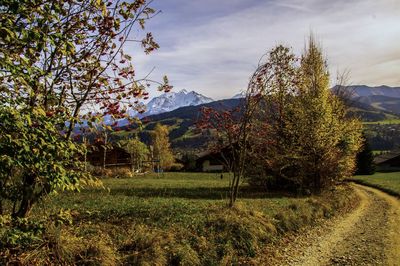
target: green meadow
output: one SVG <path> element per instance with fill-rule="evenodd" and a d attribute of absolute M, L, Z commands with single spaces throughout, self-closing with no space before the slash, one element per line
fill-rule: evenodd
<path fill-rule="evenodd" d="M 220 174 L 191 173 L 166 173 L 164 174 L 152 174 L 128 178 L 103 179 L 104 188 L 85 189 L 79 193 L 65 192 L 49 196 L 35 208 L 32 214 L 35 221 L 43 220 L 41 226 L 46 230 L 40 231 L 41 237 L 28 239 L 29 246 L 25 246 L 21 243 L 13 247 L 19 258 L 24 264 L 47 264 L 50 257 L 57 264 L 112 265 L 116 264 L 129 265 L 212 265 L 251 264 L 262 256 L 265 245 L 273 243 L 286 233 L 296 231 L 321 219 L 329 218 L 339 211 L 350 206 L 355 200 L 348 186 L 341 186 L 320 196 L 300 197 L 287 193 L 270 193 L 252 188 L 243 183 L 236 207 L 229 209 L 227 195 L 229 178 L 226 173 L 221 180 Z M 0 235 L 6 236 L 10 234 L 5 225 L 0 231 Z"/>
<path fill-rule="evenodd" d="M 375 187 L 394 195 L 400 196 L 400 172 L 378 172 L 373 175 L 364 175 L 354 176 L 352 179 L 357 182 L 363 184 Z"/>

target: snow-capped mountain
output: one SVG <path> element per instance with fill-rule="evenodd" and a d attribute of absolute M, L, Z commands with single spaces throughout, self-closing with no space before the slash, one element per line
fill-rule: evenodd
<path fill-rule="evenodd" d="M 165 93 L 159 96 L 152 99 L 146 106 L 146 112 L 142 115 L 147 116 L 171 111 L 181 107 L 198 105 L 208 103 L 213 101 L 213 99 L 204 96 L 200 94 L 193 91 L 189 92 L 185 90 L 182 90 L 178 92 L 171 92 Z"/>

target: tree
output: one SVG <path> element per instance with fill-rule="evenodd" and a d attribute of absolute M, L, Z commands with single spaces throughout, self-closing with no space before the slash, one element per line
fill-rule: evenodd
<path fill-rule="evenodd" d="M 197 167 L 196 162 L 196 156 L 194 152 L 184 152 L 182 156 L 181 160 L 183 163 L 185 172 L 186 171 L 195 171 Z"/>
<path fill-rule="evenodd" d="M 298 94 L 295 101 L 294 110 L 291 116 L 290 124 L 292 137 L 292 155 L 294 167 L 298 169 L 292 178 L 300 185 L 299 189 L 317 192 L 352 174 L 355 167 L 355 156 L 361 144 L 361 123 L 357 120 L 348 116 L 346 107 L 339 97 L 330 91 L 328 70 L 320 47 L 315 43 L 315 39 L 311 36 L 306 50 L 301 59 L 299 71 Z"/>
<path fill-rule="evenodd" d="M 289 176 L 291 176 L 294 169 L 293 165 L 294 159 L 291 152 L 294 139 L 290 121 L 293 115 L 296 98 L 298 94 L 298 59 L 289 48 L 279 45 L 270 51 L 265 59 L 260 66 L 261 69 L 269 69 L 260 72 L 259 79 L 267 81 L 257 84 L 258 90 L 262 92 L 262 105 L 258 109 L 257 118 L 251 138 L 251 153 L 250 155 L 252 163 L 246 171 L 248 175 L 251 179 L 270 179 L 269 176 L 273 176 L 280 186 L 284 186 Z"/>
<path fill-rule="evenodd" d="M 268 109 L 269 108 L 267 99 L 273 95 L 277 95 L 278 103 L 277 107 L 281 122 L 277 124 L 282 124 L 284 114 L 283 107 L 286 103 L 286 90 L 292 88 L 287 84 L 294 73 L 285 74 L 284 70 L 292 69 L 291 65 L 294 58 L 289 52 L 289 49 L 282 46 L 278 46 L 267 54 L 265 61 L 261 61 L 257 69 L 250 79 L 244 98 L 240 104 L 240 107 L 233 110 L 218 111 L 211 108 L 204 108 L 202 118 L 197 125 L 201 128 L 212 129 L 216 137 L 216 144 L 213 148 L 221 151 L 228 151 L 227 154 L 223 154 L 225 159 L 225 165 L 233 175 L 229 188 L 230 193 L 229 206 L 233 206 L 238 196 L 240 182 L 244 179 L 245 175 L 254 174 L 254 169 L 259 174 L 258 168 L 264 170 L 265 166 L 264 148 L 270 145 L 271 138 L 267 138 L 270 126 L 266 117 L 266 113 L 271 114 Z"/>
<path fill-rule="evenodd" d="M 322 56 L 322 52 L 311 36 L 307 49 L 299 60 L 288 47 L 278 46 L 270 51 L 264 58 L 250 80 L 240 113 L 235 115 L 230 111 L 219 112 L 214 110 L 206 109 L 200 124 L 207 128 L 215 131 L 220 148 L 227 148 L 232 151 L 230 160 L 227 164 L 233 172 L 233 180 L 230 187 L 230 207 L 235 202 L 239 185 L 239 181 L 246 177 L 258 178 L 262 175 L 264 179 L 272 177 L 277 184 L 287 184 L 300 192 L 317 192 L 352 174 L 355 166 L 355 156 L 360 146 L 361 123 L 356 119 L 350 118 L 347 113 L 347 109 L 342 100 L 329 90 L 329 75 L 325 61 Z"/>
<path fill-rule="evenodd" d="M 370 175 L 374 174 L 376 169 L 375 167 L 374 160 L 374 156 L 367 140 L 364 134 L 362 137 L 362 143 L 363 141 L 362 147 L 356 158 L 356 170 L 355 174 L 362 175 Z"/>
<path fill-rule="evenodd" d="M 164 126 L 158 123 L 155 127 L 154 131 L 152 133 L 153 160 L 158 161 L 159 161 L 159 165 L 163 170 L 167 170 L 171 167 L 174 162 L 174 157 L 170 146 L 169 137 L 169 131 L 167 126 Z"/>
<path fill-rule="evenodd" d="M 28 215 L 33 205 L 42 197 L 55 189 L 68 190 L 76 190 L 86 184 L 99 184 L 83 171 L 83 164 L 75 156 L 83 156 L 84 148 L 69 139 L 65 139 L 59 132 L 57 125 L 66 121 L 61 117 L 48 117 L 42 108 L 24 109 L 15 109 L 8 106 L 0 106 L 0 207 L 5 200 L 11 201 L 12 205 L 11 216 L 16 217 L 23 217 Z"/>
<path fill-rule="evenodd" d="M 300 192 L 317 192 L 352 174 L 355 166 L 355 156 L 360 146 L 361 123 L 357 120 L 349 117 L 347 108 L 342 99 L 341 95 L 336 95 L 330 90 L 328 69 L 321 50 L 311 35 L 307 48 L 299 60 L 291 53 L 290 49 L 277 46 L 264 65 L 270 67 L 271 73 L 265 72 L 266 78 L 270 82 L 263 84 L 265 93 L 263 100 L 267 107 L 261 110 L 261 118 L 256 125 L 255 133 L 262 132 L 263 136 L 254 135 L 250 145 L 253 149 L 251 162 L 262 165 L 266 176 L 271 175 L 275 184 L 281 187 L 290 187 Z M 250 170 L 254 171 L 256 167 L 252 165 Z"/>
<path fill-rule="evenodd" d="M 72 145 L 70 138 L 76 123 L 82 123 L 85 118 L 89 123 L 98 122 L 105 113 L 117 117 L 122 116 L 128 107 L 143 111 L 140 99 L 145 99 L 149 96 L 145 89 L 153 83 L 159 86 L 159 90 L 170 91 L 166 76 L 163 83 L 137 78 L 129 55 L 124 53 L 123 47 L 128 40 L 141 44 L 145 53 L 149 53 L 159 47 L 150 33 L 143 33 L 143 38 L 134 40 L 130 39 L 132 29 L 144 29 L 146 21 L 157 13 L 149 5 L 152 1 L 136 0 L 132 2 L 95 0 L 62 0 L 58 1 L 26 0 L 5 0 L 0 3 L 0 97 L 1 115 L 6 120 L 1 120 L 1 138 L 0 161 L 2 192 L 0 200 L 5 198 L 20 203 L 19 210 L 12 211 L 15 216 L 26 216 L 33 205 L 45 194 L 57 189 L 75 189 L 86 182 L 77 171 L 70 172 L 79 162 L 81 147 L 77 144 Z M 37 147 L 41 147 L 40 152 L 35 152 Z M 90 106 L 94 106 L 95 115 L 92 111 Z M 22 115 L 14 114 L 15 109 Z"/>
<path fill-rule="evenodd" d="M 143 168 L 143 161 L 144 161 L 149 158 L 148 157 L 150 153 L 149 149 L 146 144 L 142 142 L 136 137 L 137 138 L 133 138 L 126 141 L 122 141 L 121 143 L 123 148 L 130 154 L 130 158 L 132 170 L 133 173 L 136 170 L 141 171 Z"/>

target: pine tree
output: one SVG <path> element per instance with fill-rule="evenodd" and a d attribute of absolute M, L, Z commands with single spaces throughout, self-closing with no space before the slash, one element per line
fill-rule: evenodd
<path fill-rule="evenodd" d="M 366 138 L 364 134 L 363 137 L 363 145 L 361 151 L 357 154 L 357 158 L 356 163 L 357 167 L 356 174 L 361 175 L 370 175 L 374 174 L 376 169 L 375 168 L 374 161 L 373 163 L 374 157 L 372 151 Z"/>

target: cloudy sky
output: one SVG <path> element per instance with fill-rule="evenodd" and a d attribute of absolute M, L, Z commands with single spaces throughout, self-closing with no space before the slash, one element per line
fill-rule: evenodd
<path fill-rule="evenodd" d="M 158 51 L 147 56 L 130 47 L 127 48 L 133 53 L 138 75 L 145 75 L 155 66 L 150 78 L 161 79 L 162 75 L 167 74 L 176 92 L 182 89 L 193 90 L 215 99 L 228 98 L 244 89 L 261 56 L 277 44 L 283 44 L 291 47 L 298 55 L 303 50 L 305 41 L 310 32 L 314 32 L 324 49 L 332 75 L 344 71 L 350 71 L 350 83 L 355 84 L 400 86 L 400 0 L 154 0 L 152 7 L 163 11 L 149 22 L 146 29 L 151 31 L 161 47 Z"/>

